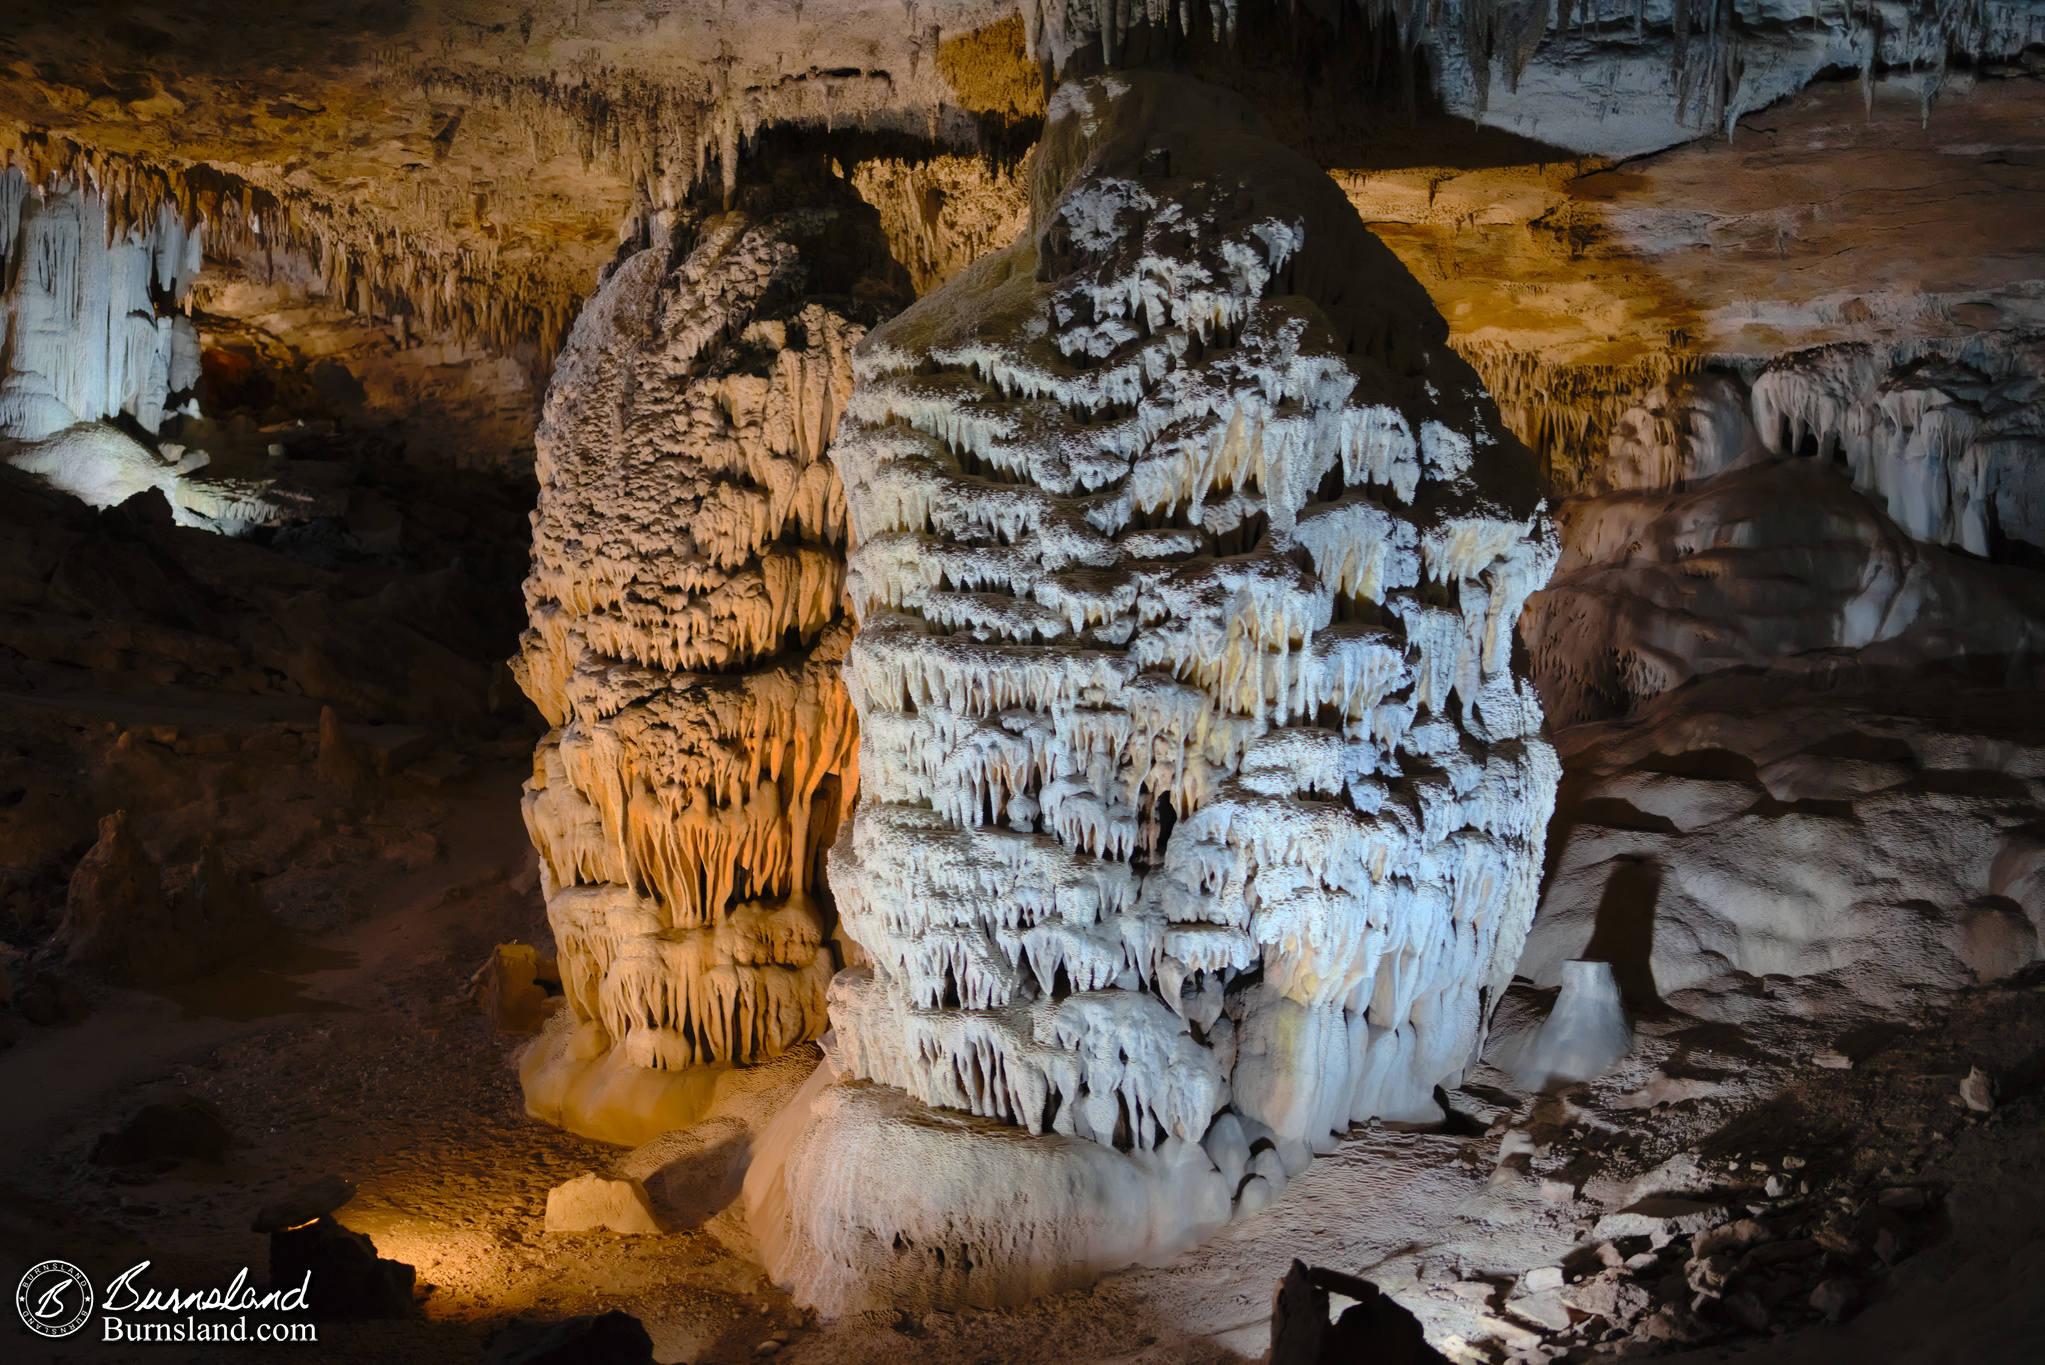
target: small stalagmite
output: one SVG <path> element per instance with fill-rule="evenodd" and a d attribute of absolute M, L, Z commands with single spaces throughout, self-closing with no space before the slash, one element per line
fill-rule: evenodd
<path fill-rule="evenodd" d="M 525 800 L 567 1000 L 521 1067 L 532 1112 L 587 1135 L 633 1144 L 700 1118 L 719 1069 L 767 1060 L 825 1031 L 824 989 L 841 962 L 821 862 L 856 788 L 856 722 L 837 671 L 852 632 L 844 611 L 845 502 L 826 449 L 852 387 L 851 349 L 896 286 L 876 215 L 820 167 L 748 192 L 749 209 L 679 226 L 615 268 L 583 313 L 557 365 L 538 435 L 539 505 L 518 680 L 554 727 L 539 746 Z"/>

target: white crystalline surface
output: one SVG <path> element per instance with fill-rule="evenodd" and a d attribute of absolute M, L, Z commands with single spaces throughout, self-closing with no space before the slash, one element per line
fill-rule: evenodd
<path fill-rule="evenodd" d="M 174 203 L 165 201 L 134 225 L 110 232 L 107 207 L 98 194 L 69 186 L 40 191 L 17 168 L 0 168 L 0 264 L 9 287 L 0 308 L 7 368 L 0 380 L 0 435 L 36 442 L 74 424 L 127 413 L 147 432 L 156 432 L 172 395 L 194 389 L 199 379 L 199 350 L 190 320 L 178 312 L 159 317 L 154 297 L 181 299 L 202 266 L 201 229 L 189 225 Z"/>
<path fill-rule="evenodd" d="M 1732 6 L 1696 0 L 1636 0 L 1616 5 L 1529 0 L 1330 0 L 1304 7 L 1330 33 L 1361 20 L 1397 37 L 1409 60 L 1424 62 L 1448 112 L 1575 150 L 1624 157 L 1682 143 L 1794 94 L 1825 70 L 1860 71 L 1866 88 L 1877 69 L 1916 73 L 1927 115 L 1954 57 L 2013 56 L 2045 38 L 2045 12 L 2029 0 L 1925 4 L 1893 0 L 1812 0 Z M 1112 66 L 1139 28 L 1209 33 L 1218 43 L 1235 43 L 1241 32 L 1241 0 L 1043 0 L 1023 8 L 1034 54 L 1061 70 L 1081 50 Z"/>
<path fill-rule="evenodd" d="M 854 534 L 848 587 L 861 623 L 844 670 L 862 725 L 864 800 L 832 856 L 832 884 L 848 929 L 872 960 L 832 986 L 837 1052 L 849 1072 L 985 1118 L 1129 1150 L 1197 1142 L 1230 1106 L 1283 1144 L 1321 1146 L 1356 1118 L 1434 1114 L 1432 1090 L 1464 1067 L 1528 926 L 1557 769 L 1531 688 L 1514 668 L 1513 623 L 1556 559 L 1526 450 L 1508 436 L 1424 295 L 1321 171 L 1277 145 L 1239 98 L 1184 78 L 1138 73 L 1065 86 L 1053 98 L 1036 166 L 1030 233 L 868 336 L 836 447 Z"/>
<path fill-rule="evenodd" d="M 774 221 L 731 215 L 710 221 L 677 267 L 664 244 L 624 261 L 586 308 L 557 367 L 538 438 L 539 501 L 519 680 L 556 729 L 541 743 L 525 802 L 576 1029 L 552 1034 L 524 1069 L 535 1110 L 584 1131 L 635 1141 L 657 1111 L 669 1127 L 686 1120 L 645 1073 L 765 1059 L 824 1031 L 824 990 L 834 968 L 817 891 L 822 858 L 855 787 L 855 722 L 837 672 L 850 632 L 842 613 L 844 514 L 842 492 L 823 451 L 851 385 L 850 349 L 862 331 L 822 303 L 801 304 L 803 264 Z"/>
<path fill-rule="evenodd" d="M 273 496 L 274 480 L 223 477 L 204 472 L 212 456 L 166 441 L 153 449 L 106 419 L 127 419 L 152 438 L 175 412 L 195 413 L 201 371 L 199 334 L 181 309 L 203 264 L 204 217 L 188 217 L 173 198 L 128 203 L 133 220 L 122 224 L 99 189 L 64 181 L 38 186 L 17 167 L 0 166 L 0 433 L 0 459 L 97 508 L 113 507 L 152 489 L 162 491 L 178 524 L 233 535 L 292 516 L 293 501 Z"/>
<path fill-rule="evenodd" d="M 1705 371 L 1658 387 L 1619 419 L 1597 481 L 1612 491 L 1568 500 L 1555 513 L 1563 550 L 1552 582 L 1531 601 L 1523 626 L 1551 724 L 1565 725 L 1619 713 L 1716 670 L 1760 668 L 1796 675 L 1906 678 L 1932 670 L 1973 670 L 2011 686 L 2035 677 L 2045 652 L 2045 592 L 2030 569 L 1977 559 L 2030 560 L 2045 546 L 2045 405 L 2039 394 L 2045 351 L 2035 338 L 2005 334 L 1895 348 L 1840 345 L 1789 352 L 1767 363 L 1750 388 L 1730 371 Z"/>
<path fill-rule="evenodd" d="M 1883 505 L 1891 518 L 1916 539 L 1955 546 L 1979 557 L 1998 553 L 2008 541 L 2045 551 L 2045 338 L 2019 333 L 1988 333 L 1959 342 L 1932 342 L 1894 349 L 1850 343 L 1791 352 L 1772 360 L 1753 383 L 1753 421 L 1763 442 L 1782 455 L 1805 453 L 1840 464 L 1859 490 Z"/>

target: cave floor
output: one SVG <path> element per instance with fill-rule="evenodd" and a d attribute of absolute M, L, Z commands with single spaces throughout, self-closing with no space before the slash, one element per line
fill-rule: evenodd
<path fill-rule="evenodd" d="M 1868 1307 L 1839 1326 L 1787 1311 L 1782 1330 L 1716 1336 L 1696 1356 L 1784 1361 L 2010 1359 L 2009 1344 L 2045 1339 L 2045 1239 L 2045 981 L 1967 992 L 1930 1028 L 1863 1032 L 1851 1070 L 1797 1065 L 1814 1041 L 1795 1021 L 1739 1039 L 1679 1019 L 1643 1019 L 1639 1056 L 1601 1084 L 1531 1098 L 1486 1066 L 1449 1097 L 1458 1114 L 1445 1131 L 1405 1132 L 1370 1124 L 1290 1183 L 1274 1206 L 1162 1266 L 1132 1269 L 1020 1308 L 818 1322 L 708 1231 L 644 1237 L 544 1233 L 546 1191 L 617 1154 L 525 1116 L 512 1065 L 522 1040 L 497 1034 L 469 1000 L 469 981 L 495 941 L 549 941 L 516 803 L 522 763 L 488 763 L 439 791 L 398 782 L 374 818 L 393 840 L 432 833 L 433 859 L 343 858 L 307 871 L 299 893 L 343 910 L 234 971 L 167 995 L 89 986 L 91 1009 L 77 1022 L 30 1030 L 0 1061 L 0 1276 L 55 1255 L 107 1276 L 147 1258 L 150 1283 L 197 1288 L 264 1273 L 265 1240 L 247 1229 L 258 1206 L 328 1173 L 360 1184 L 341 1219 L 417 1270 L 424 1289 L 415 1321 L 322 1324 L 315 1356 L 367 1361 L 475 1361 L 503 1322 L 624 1308 L 646 1322 L 662 1361 L 728 1362 L 769 1354 L 796 1362 L 1232 1362 L 1264 1353 L 1272 1288 L 1293 1257 L 1374 1278 L 1468 1360 L 1498 1359 L 1509 1340 L 1528 1358 L 1604 1359 L 1624 1349 L 1528 1328 L 1514 1311 L 1514 1279 L 1537 1265 L 1581 1270 L 1612 1200 L 1690 1180 L 1786 1224 L 1903 1182 L 1935 1191 L 1935 1208 L 1898 1264 L 1863 1276 Z M 88 1164 L 92 1141 L 167 1083 L 219 1101 L 236 1129 L 229 1160 L 148 1176 Z M 208 1360 L 206 1348 L 39 1341 L 20 1334 L 8 1344 L 9 1360 Z M 1974 1064 L 2004 1076 L 2003 1106 L 1985 1119 L 1957 1107 L 1957 1082 Z M 1508 1126 L 1535 1140 L 1530 1170 L 1494 1175 Z M 1792 1153 L 1810 1193 L 1770 1199 L 1758 1186 Z M 305 1359 L 307 1348 L 245 1345 L 236 1357 Z M 1721 1081 L 1666 1089 L 1677 1062 Z"/>

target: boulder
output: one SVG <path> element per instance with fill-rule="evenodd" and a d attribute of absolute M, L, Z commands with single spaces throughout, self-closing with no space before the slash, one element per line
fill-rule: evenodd
<path fill-rule="evenodd" d="M 613 1175 L 643 1183 L 651 1208 L 664 1226 L 679 1229 L 698 1227 L 739 1197 L 752 1153 L 754 1130 L 742 1119 L 732 1115 L 717 1115 L 691 1127 L 670 1132 L 638 1148 L 617 1163 Z"/>
<path fill-rule="evenodd" d="M 605 1177 L 589 1172 L 549 1191 L 544 1228 L 550 1232 L 584 1232 L 604 1229 L 623 1234 L 659 1233 L 660 1227 L 653 1215 L 645 1188 L 637 1179 Z"/>
<path fill-rule="evenodd" d="M 1636 1236 L 1679 1237 L 1703 1232 L 1728 1220 L 1728 1209 L 1722 1204 L 1668 1196 L 1651 1196 L 1599 1219 L 1592 1234 L 1600 1239 L 1613 1240 Z"/>
<path fill-rule="evenodd" d="M 601 1315 L 575 1317 L 551 1323 L 516 1320 L 505 1327 L 490 1344 L 483 1365 L 649 1365 L 653 1361 L 651 1337 L 637 1318 L 615 1310 Z"/>
<path fill-rule="evenodd" d="M 1354 1361 L 1375 1365 L 1447 1365 L 1447 1358 L 1428 1345 L 1418 1319 L 1368 1281 L 1294 1260 L 1276 1293 L 1272 1315 L 1272 1346 L 1268 1365 L 1349 1365 Z M 1329 1319 L 1331 1293 L 1355 1300 L 1332 1324 Z"/>
<path fill-rule="evenodd" d="M 1833 1323 L 1838 1323 L 1850 1312 L 1858 1298 L 1858 1289 L 1852 1281 L 1843 1277 L 1832 1277 L 1818 1284 L 1809 1297 L 1810 1306 Z"/>
<path fill-rule="evenodd" d="M 84 996 L 75 983 L 65 974 L 45 970 L 37 972 L 16 990 L 13 1003 L 20 1016 L 31 1024 L 50 1025 L 82 1018 L 87 1011 Z"/>
<path fill-rule="evenodd" d="M 1988 1113 L 1997 1106 L 1997 1088 L 1993 1078 L 1979 1067 L 1970 1067 L 1969 1075 L 1962 1082 L 1959 1091 L 1960 1098 L 1968 1110 L 1979 1113 Z"/>
<path fill-rule="evenodd" d="M 270 1237 L 269 1268 L 272 1289 L 291 1289 L 309 1283 L 308 1303 L 313 1317 L 320 1320 L 405 1318 L 413 1314 L 414 1267 L 397 1261 L 378 1257 L 372 1238 L 338 1223 L 332 1216 L 320 1216 L 308 1224 L 273 1232 Z"/>
<path fill-rule="evenodd" d="M 1561 1298 L 1566 1304 L 1594 1317 L 1602 1317 L 1617 1327 L 1628 1327 L 1647 1311 L 1651 1301 L 1648 1291 L 1620 1267 L 1612 1267 L 1561 1291 Z"/>
<path fill-rule="evenodd" d="M 512 1034 L 527 1034 L 536 1032 L 550 1010 L 550 1000 L 559 998 L 549 993 L 542 982 L 558 987 L 558 972 L 554 959 L 541 957 L 533 946 L 515 942 L 498 945 L 476 978 L 475 998 L 482 1011 L 499 1031 Z"/>
<path fill-rule="evenodd" d="M 95 1165 L 122 1166 L 161 1164 L 168 1166 L 186 1158 L 211 1161 L 224 1158 L 233 1136 L 225 1112 L 212 1101 L 185 1091 L 176 1091 L 139 1109 L 124 1125 L 99 1137 L 88 1159 Z"/>
<path fill-rule="evenodd" d="M 357 1189 L 354 1183 L 334 1176 L 327 1176 L 261 1208 L 252 1223 L 252 1231 L 269 1234 L 298 1228 L 339 1210 L 353 1198 Z"/>

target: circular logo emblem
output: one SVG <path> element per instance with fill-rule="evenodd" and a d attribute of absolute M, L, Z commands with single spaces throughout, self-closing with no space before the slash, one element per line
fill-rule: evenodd
<path fill-rule="evenodd" d="M 35 1265 L 26 1272 L 18 1286 L 16 1296 L 17 1310 L 22 1320 L 32 1331 L 49 1338 L 68 1337 L 86 1324 L 93 1306 L 94 1295 L 91 1283 L 82 1271 L 64 1260 L 50 1260 Z"/>

